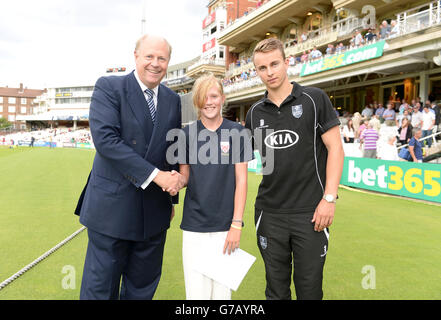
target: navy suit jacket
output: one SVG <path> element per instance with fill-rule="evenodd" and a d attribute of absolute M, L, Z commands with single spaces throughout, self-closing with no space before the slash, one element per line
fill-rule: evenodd
<path fill-rule="evenodd" d="M 154 125 L 144 95 L 133 73 L 123 76 L 100 77 L 95 86 L 91 101 L 89 119 L 91 132 L 96 149 L 96 153 L 91 172 L 78 202 L 75 214 L 79 215 L 81 224 L 95 231 L 115 238 L 138 241 L 143 241 L 156 234 L 169 228 L 172 203 L 171 196 L 152 181 L 144 191 L 141 187 L 155 168 L 168 171 L 177 168 L 168 164 L 166 158 L 166 151 L 171 142 L 166 142 L 166 135 L 169 129 L 181 128 L 181 105 L 179 96 L 164 85 L 159 85 L 156 121 Z"/>

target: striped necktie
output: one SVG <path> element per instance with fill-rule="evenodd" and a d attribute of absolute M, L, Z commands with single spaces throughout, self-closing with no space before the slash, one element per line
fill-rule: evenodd
<path fill-rule="evenodd" d="M 148 88 L 145 91 L 148 97 L 147 102 L 150 112 L 153 123 L 155 123 L 156 115 L 156 109 L 154 103 L 153 96 L 154 94 L 152 90 Z"/>

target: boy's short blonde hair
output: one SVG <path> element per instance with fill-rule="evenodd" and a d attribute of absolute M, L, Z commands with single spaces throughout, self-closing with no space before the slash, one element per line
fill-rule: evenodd
<path fill-rule="evenodd" d="M 206 73 L 198 78 L 195 82 L 192 89 L 193 98 L 193 105 L 197 112 L 198 119 L 200 119 L 200 111 L 205 105 L 207 98 L 208 91 L 214 86 L 218 88 L 221 95 L 224 96 L 223 86 L 221 80 L 217 78 L 211 73 Z"/>
<path fill-rule="evenodd" d="M 253 52 L 253 60 L 254 62 L 254 57 L 256 53 L 265 53 L 270 52 L 275 50 L 279 50 L 281 53 L 284 61 L 286 57 L 283 44 L 279 39 L 275 38 L 269 38 L 261 41 L 257 44 Z"/>

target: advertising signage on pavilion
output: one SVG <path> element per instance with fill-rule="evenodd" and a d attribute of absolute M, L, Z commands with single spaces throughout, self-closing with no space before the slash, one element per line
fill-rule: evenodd
<path fill-rule="evenodd" d="M 346 51 L 346 52 L 321 59 L 317 61 L 308 62 L 304 64 L 301 71 L 300 76 L 306 76 L 317 73 L 361 62 L 381 57 L 383 55 L 383 51 L 385 42 L 384 40 L 378 42 L 355 49 Z"/>

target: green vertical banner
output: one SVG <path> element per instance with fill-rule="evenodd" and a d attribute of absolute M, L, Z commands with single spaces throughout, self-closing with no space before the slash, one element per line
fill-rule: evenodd
<path fill-rule="evenodd" d="M 418 163 L 403 161 L 392 161 L 364 158 L 345 157 L 344 166 L 341 182 L 342 185 L 391 194 L 441 203 L 441 164 Z"/>

